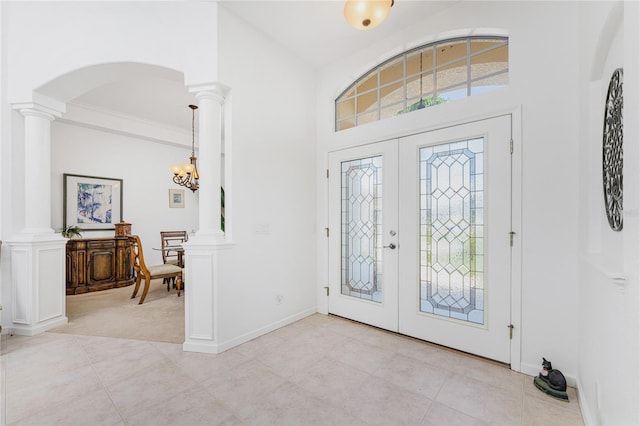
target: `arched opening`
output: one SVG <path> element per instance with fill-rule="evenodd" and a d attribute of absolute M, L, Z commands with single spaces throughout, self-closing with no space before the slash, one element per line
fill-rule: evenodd
<path fill-rule="evenodd" d="M 131 224 L 131 232 L 141 237 L 146 263 L 152 265 L 162 264 L 160 231 L 183 230 L 191 233 L 198 229 L 198 196 L 173 184 L 169 165 L 187 161 L 191 150 L 192 126 L 190 104 L 197 104 L 195 97 L 184 84 L 184 74 L 180 71 L 155 65 L 125 62 L 93 65 L 67 73 L 37 88 L 35 97 L 42 96 L 66 104 L 66 112 L 51 124 L 52 171 L 51 226 L 58 232 L 65 224 L 64 210 L 70 201 L 63 180 L 65 174 L 122 180 L 122 220 Z M 184 339 L 184 294 L 179 299 L 175 290 L 168 291 L 162 280 L 154 280 L 143 305 L 138 305 L 140 290 L 136 299 L 131 299 L 133 288 L 131 279 L 112 280 L 113 273 L 103 269 L 111 266 L 117 273 L 118 263 L 124 261 L 117 252 L 110 253 L 107 246 L 114 236 L 114 229 L 89 230 L 82 230 L 81 239 L 94 241 L 95 251 L 86 250 L 82 253 L 89 268 L 83 277 L 84 288 L 69 291 L 70 279 L 66 277 L 67 290 L 66 301 L 68 325 L 53 330 L 60 332 L 183 343 Z M 183 198 L 182 208 L 172 208 L 169 199 L 169 189 L 177 189 Z M 67 251 L 67 271 L 78 266 L 69 264 L 70 255 Z"/>

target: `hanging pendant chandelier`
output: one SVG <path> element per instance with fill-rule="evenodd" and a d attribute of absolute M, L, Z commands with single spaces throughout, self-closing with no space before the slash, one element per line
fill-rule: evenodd
<path fill-rule="evenodd" d="M 192 151 L 190 159 L 190 163 L 183 164 L 182 166 L 174 164 L 170 167 L 174 175 L 173 178 L 173 182 L 179 185 L 186 187 L 194 192 L 198 189 L 199 185 L 198 183 L 199 175 L 197 167 L 197 159 L 194 148 L 195 144 L 195 110 L 199 107 L 195 105 L 188 105 L 192 110 Z"/>
<path fill-rule="evenodd" d="M 371 29 L 375 27 L 385 20 L 389 13 L 391 8 L 394 4 L 394 0 L 347 0 L 344 7 L 344 16 L 348 23 L 355 28 L 362 30 Z"/>

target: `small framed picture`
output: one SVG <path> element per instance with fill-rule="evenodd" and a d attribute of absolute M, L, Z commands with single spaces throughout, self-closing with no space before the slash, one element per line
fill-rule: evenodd
<path fill-rule="evenodd" d="M 184 208 L 184 189 L 169 189 L 169 204 L 170 208 Z"/>

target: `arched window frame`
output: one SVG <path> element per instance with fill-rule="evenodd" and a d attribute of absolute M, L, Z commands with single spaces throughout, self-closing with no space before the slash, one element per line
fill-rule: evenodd
<path fill-rule="evenodd" d="M 335 100 L 335 131 L 343 130 L 415 110 L 508 85 L 508 37 L 500 36 L 468 36 L 439 40 L 410 49 L 383 62 L 365 73 L 341 93 Z M 482 62 L 488 58 L 492 55 L 504 55 L 504 60 Z M 493 64 L 494 69 L 489 72 L 478 72 L 485 64 Z M 394 79 L 387 76 L 402 71 L 402 77 Z M 466 49 L 464 55 L 454 52 L 461 49 L 463 43 Z M 465 78 L 461 78 L 462 69 L 466 69 Z M 445 53 L 446 49 L 450 49 L 450 58 Z M 417 70 L 417 55 L 421 62 Z M 450 84 L 441 82 L 448 79 Z M 489 46 L 482 48 L 483 42 Z"/>

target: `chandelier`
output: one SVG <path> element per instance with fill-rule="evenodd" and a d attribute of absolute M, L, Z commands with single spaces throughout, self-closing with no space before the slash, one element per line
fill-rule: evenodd
<path fill-rule="evenodd" d="M 194 147 L 195 143 L 195 130 L 194 126 L 195 118 L 195 110 L 199 107 L 195 105 L 188 105 L 192 110 L 192 153 L 190 159 L 190 163 L 183 164 L 182 166 L 174 164 L 170 167 L 174 175 L 173 178 L 173 182 L 179 185 L 186 187 L 194 192 L 198 189 L 199 185 L 198 183 L 199 175 L 197 168 L 197 158 L 195 155 Z"/>
<path fill-rule="evenodd" d="M 394 4 L 394 0 L 347 0 L 344 9 L 344 16 L 348 23 L 355 28 L 360 30 L 371 29 L 381 23 L 388 15 L 391 8 Z"/>

